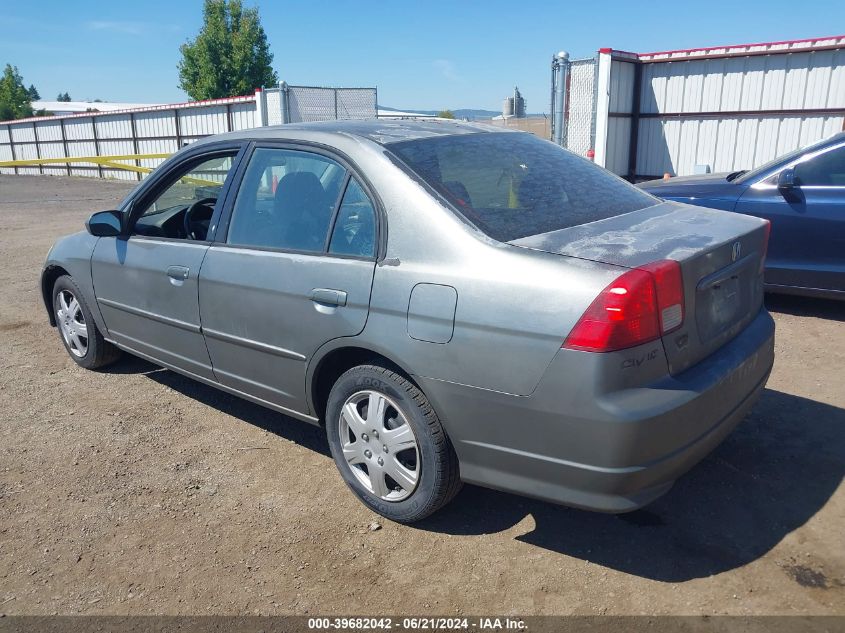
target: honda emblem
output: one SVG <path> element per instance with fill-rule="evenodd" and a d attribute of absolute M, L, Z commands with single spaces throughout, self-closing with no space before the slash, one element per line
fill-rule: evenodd
<path fill-rule="evenodd" d="M 732 262 L 734 262 L 740 257 L 741 253 L 741 243 L 738 241 L 733 244 L 732 251 Z"/>

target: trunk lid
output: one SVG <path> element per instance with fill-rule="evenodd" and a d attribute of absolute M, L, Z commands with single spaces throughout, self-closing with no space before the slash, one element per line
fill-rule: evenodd
<path fill-rule="evenodd" d="M 681 267 L 684 289 L 684 321 L 680 328 L 666 334 L 662 338 L 671 374 L 680 373 L 715 351 L 739 333 L 758 314 L 763 302 L 762 261 L 765 252 L 766 222 L 755 217 L 671 202 L 666 203 L 599 221 L 511 241 L 511 245 L 630 268 L 636 268 L 655 261 L 669 259 L 677 261 Z"/>

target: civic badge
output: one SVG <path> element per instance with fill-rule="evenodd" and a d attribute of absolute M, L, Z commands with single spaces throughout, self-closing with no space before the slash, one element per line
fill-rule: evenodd
<path fill-rule="evenodd" d="M 734 262 L 740 257 L 741 253 L 741 243 L 738 241 L 733 244 L 731 258 L 732 256 L 732 262 Z"/>

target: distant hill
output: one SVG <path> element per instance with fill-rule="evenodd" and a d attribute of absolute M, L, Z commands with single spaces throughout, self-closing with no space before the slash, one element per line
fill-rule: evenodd
<path fill-rule="evenodd" d="M 481 109 L 457 109 L 452 111 L 456 118 L 461 119 L 489 119 L 496 116 L 500 116 L 503 112 Z M 377 105 L 379 109 L 390 111 L 413 112 L 421 114 L 435 115 L 441 110 L 427 110 L 412 108 L 407 108 L 398 109 L 381 105 Z M 535 117 L 544 116 L 542 113 L 529 113 L 527 117 Z"/>

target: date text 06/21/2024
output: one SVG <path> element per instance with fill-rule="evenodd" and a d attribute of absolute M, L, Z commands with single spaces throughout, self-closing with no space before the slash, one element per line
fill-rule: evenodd
<path fill-rule="evenodd" d="M 519 618 L 501 617 L 480 617 L 476 618 L 454 617 L 405 617 L 400 620 L 395 620 L 389 617 L 344 617 L 322 618 L 308 618 L 308 629 L 313 630 L 370 630 L 374 629 L 393 630 L 502 630 L 521 631 L 526 629 L 525 621 Z"/>

